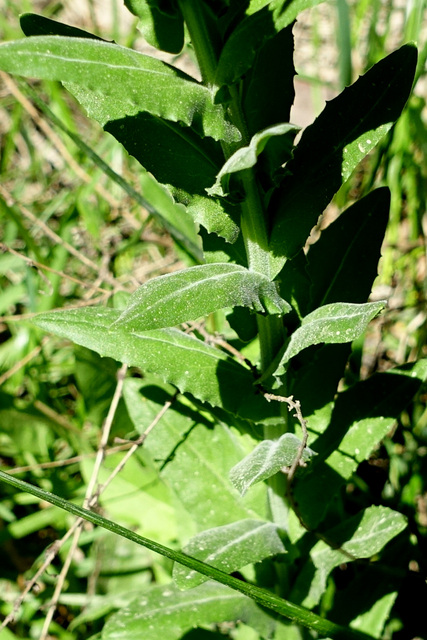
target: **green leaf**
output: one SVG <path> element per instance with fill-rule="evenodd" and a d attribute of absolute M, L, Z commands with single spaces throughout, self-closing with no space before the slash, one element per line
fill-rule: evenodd
<path fill-rule="evenodd" d="M 224 161 L 224 157 L 220 144 L 209 138 L 202 138 L 192 129 L 147 113 L 140 113 L 109 122 L 105 126 L 105 130 L 115 137 L 125 148 L 132 155 L 141 163 L 144 168 L 155 176 L 156 180 L 167 187 L 175 201 L 184 204 L 189 213 L 210 232 L 218 233 L 230 242 L 234 242 L 239 233 L 239 228 L 235 220 L 239 217 L 235 206 L 223 200 L 208 197 L 205 190 L 211 186 Z"/>
<path fill-rule="evenodd" d="M 327 578 L 332 570 L 344 562 L 349 562 L 353 559 L 360 558 L 369 558 L 377 553 L 392 539 L 407 527 L 406 518 L 401 514 L 386 507 L 380 506 L 372 506 L 342 523 L 324 535 L 327 539 L 337 543 L 350 557 L 345 555 L 337 549 L 333 549 L 322 540 L 316 543 L 310 553 L 310 559 L 299 574 L 294 588 L 291 594 L 291 599 L 309 608 L 316 606 L 326 588 Z"/>
<path fill-rule="evenodd" d="M 68 25 L 45 17 L 34 13 L 25 13 L 20 16 L 20 25 L 22 30 L 26 36 L 45 36 L 50 35 L 70 37 L 88 38 L 91 39 L 105 41 L 105 40 L 91 33 L 73 26 Z"/>
<path fill-rule="evenodd" d="M 194 123 L 202 135 L 210 136 L 217 140 L 239 140 L 239 135 L 236 129 L 225 120 L 222 106 L 214 104 L 210 90 L 183 73 L 159 60 L 124 47 L 104 42 L 83 38 L 66 38 L 55 36 L 42 36 L 0 44 L 0 68 L 10 73 L 28 77 L 62 81 L 84 106 L 88 114 L 103 126 L 108 122 L 147 111 L 153 115 L 189 126 Z"/>
<path fill-rule="evenodd" d="M 172 584 L 153 587 L 128 605 L 110 617 L 102 632 L 102 640 L 131 640 L 137 637 L 146 640 L 158 640 L 159 633 L 168 640 L 178 640 L 189 630 L 200 625 L 241 620 L 254 626 L 265 635 L 270 635 L 274 628 L 274 620 L 265 613 L 248 598 L 231 590 L 223 585 L 208 583 L 187 591 L 180 591 Z"/>
<path fill-rule="evenodd" d="M 302 625 L 329 636 L 335 640 L 369 640 L 370 636 L 342 627 L 311 612 L 289 602 L 266 590 L 233 577 L 196 559 L 187 556 L 181 552 L 171 549 L 139 535 L 133 531 L 119 525 L 94 512 L 79 506 L 45 490 L 23 481 L 0 470 L 0 481 L 61 508 L 74 515 L 134 542 L 181 564 L 197 570 L 247 596 L 259 604 Z M 181 592 L 184 596 L 193 593 L 193 591 Z M 208 585 L 201 585 L 198 589 L 206 588 Z M 256 617 L 254 623 L 250 623 L 256 626 Z M 259 612 L 258 607 L 256 611 L 258 616 Z"/>
<path fill-rule="evenodd" d="M 381 248 L 387 224 L 390 201 L 390 194 L 388 188 L 382 188 L 374 191 L 344 211 L 339 218 L 323 231 L 319 240 L 310 247 L 307 256 L 307 272 L 311 281 L 311 308 L 337 302 L 364 303 L 367 299 L 377 272 L 378 263 L 381 253 Z"/>
<path fill-rule="evenodd" d="M 100 354 L 156 374 L 164 381 L 172 383 L 183 393 L 188 392 L 198 399 L 255 421 L 273 414 L 275 409 L 263 397 L 256 393 L 252 373 L 219 350 L 193 337 L 175 329 L 160 329 L 146 332 L 132 333 L 119 326 L 112 328 L 112 324 L 119 318 L 121 311 L 103 308 L 84 308 L 40 314 L 31 321 L 38 326 L 57 335 L 67 338 Z"/>
<path fill-rule="evenodd" d="M 299 478 L 294 487 L 294 494 L 304 521 L 312 529 L 318 526 L 330 501 L 343 484 L 349 479 L 363 460 L 367 459 L 374 448 L 391 429 L 396 419 L 413 397 L 427 377 L 427 359 L 416 362 L 382 373 L 376 374 L 367 380 L 359 383 L 338 395 L 329 425 L 325 432 L 309 445 L 319 453 L 305 475 Z"/>
<path fill-rule="evenodd" d="M 259 562 L 266 558 L 279 554 L 286 553 L 286 549 L 279 535 L 277 526 L 273 523 L 256 520 L 241 520 L 241 521 L 220 527 L 216 527 L 202 532 L 190 540 L 183 550 L 186 554 L 199 559 L 221 569 L 227 573 L 231 573 L 249 564 Z M 192 588 L 206 581 L 206 577 L 181 565 L 175 564 L 173 572 L 173 578 L 178 588 L 183 589 Z"/>
<path fill-rule="evenodd" d="M 250 135 L 281 122 L 289 122 L 291 109 L 295 94 L 293 81 L 295 73 L 293 62 L 293 43 L 292 24 L 265 43 L 256 56 L 253 66 L 243 80 L 242 95 L 242 105 L 248 130 Z"/>
<path fill-rule="evenodd" d="M 333 303 L 318 308 L 303 319 L 300 327 L 295 330 L 286 346 L 275 374 L 280 376 L 283 372 L 283 368 L 290 359 L 309 346 L 324 343 L 331 344 L 351 342 L 362 334 L 368 324 L 384 307 L 385 303 L 381 301 L 363 304 L 343 303 Z"/>
<path fill-rule="evenodd" d="M 184 404 L 181 399 L 176 399 L 170 408 L 147 437 L 143 447 L 159 470 L 162 479 L 177 496 L 196 526 L 200 530 L 248 518 L 265 517 L 265 494 L 263 490 L 243 501 L 228 479 L 229 470 L 247 451 L 244 438 L 225 425 L 214 423 L 192 405 Z M 131 379 L 126 381 L 124 388 L 124 397 L 129 414 L 138 432 L 142 433 L 156 417 L 166 401 L 171 400 L 174 392 L 173 388 L 164 391 L 154 386 L 152 380 L 135 380 Z"/>
<path fill-rule="evenodd" d="M 276 474 L 285 466 L 291 466 L 298 452 L 301 442 L 293 433 L 285 433 L 277 441 L 267 440 L 262 442 L 247 456 L 231 469 L 230 474 L 230 480 L 239 492 L 243 496 L 251 486 Z M 308 461 L 314 455 L 316 455 L 314 451 L 306 447 L 302 456 L 302 461 Z"/>
<path fill-rule="evenodd" d="M 292 23 L 300 12 L 321 2 L 323 0 L 273 0 L 265 6 L 243 19 L 229 37 L 221 53 L 217 68 L 215 82 L 217 86 L 235 83 L 250 69 L 257 53 L 266 42 Z"/>
<path fill-rule="evenodd" d="M 174 544 L 177 538 L 178 521 L 181 514 L 175 507 L 170 489 L 160 480 L 156 471 L 145 466 L 134 456 L 128 462 L 116 479 L 109 485 L 100 498 L 100 504 L 111 517 L 130 527 L 138 530 L 140 534 L 157 540 L 165 544 Z M 108 456 L 98 474 L 98 482 L 102 485 L 108 478 L 123 458 L 123 454 L 117 454 L 113 456 Z M 94 469 L 94 460 L 82 460 L 80 467 L 84 482 L 88 484 Z M 151 518 L 146 518 L 148 512 Z"/>
<path fill-rule="evenodd" d="M 147 42 L 152 46 L 158 49 L 172 53 L 179 53 L 183 47 L 184 43 L 184 26 L 182 16 L 176 4 L 171 2 L 166 3 L 162 2 L 161 7 L 148 0 L 124 0 L 125 5 L 132 13 L 140 18 L 138 28 Z"/>
<path fill-rule="evenodd" d="M 359 570 L 349 586 L 335 595 L 333 607 L 333 614 L 342 624 L 346 624 L 357 630 L 368 633 L 375 638 L 382 638 L 383 630 L 398 594 L 398 580 L 383 580 L 383 575 L 379 566 L 377 570 L 373 562 L 364 572 Z M 383 556 L 380 564 L 387 562 Z"/>
<path fill-rule="evenodd" d="M 210 188 L 206 190 L 209 195 L 214 196 L 226 196 L 230 190 L 229 185 L 231 174 L 238 173 L 251 168 L 256 165 L 259 156 L 264 150 L 271 139 L 279 136 L 282 142 L 282 146 L 286 149 L 286 153 L 288 160 L 291 156 L 291 152 L 294 138 L 299 130 L 296 126 L 286 123 L 280 123 L 258 132 L 251 139 L 249 146 L 239 148 L 226 162 L 217 175 L 215 184 Z"/>
<path fill-rule="evenodd" d="M 270 241 L 272 250 L 278 255 L 292 257 L 303 247 L 312 228 L 328 203 L 341 185 L 369 150 L 373 148 L 398 118 L 410 94 L 416 66 L 417 52 L 413 45 L 405 45 L 378 63 L 336 98 L 328 103 L 323 111 L 313 124 L 306 129 L 294 152 L 293 158 L 287 165 L 290 175 L 283 180 L 281 187 L 271 202 L 273 225 Z"/>
<path fill-rule="evenodd" d="M 141 331 L 174 326 L 180 323 L 193 320 L 225 307 L 246 306 L 259 313 L 283 314 L 290 310 L 290 306 L 280 298 L 274 284 L 261 274 L 250 271 L 238 265 L 220 263 L 197 266 L 168 274 L 150 280 L 135 291 L 130 298 L 126 308 L 112 326 L 131 331 Z"/>

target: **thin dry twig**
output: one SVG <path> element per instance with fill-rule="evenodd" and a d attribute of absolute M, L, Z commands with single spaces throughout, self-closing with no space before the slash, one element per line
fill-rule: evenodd
<path fill-rule="evenodd" d="M 302 459 L 303 454 L 306 447 L 308 439 L 307 422 L 302 416 L 300 401 L 294 400 L 293 396 L 281 396 L 265 392 L 263 394 L 268 401 L 276 401 L 286 403 L 289 411 L 295 410 L 294 418 L 297 418 L 301 426 L 302 432 L 302 441 L 294 460 L 291 466 L 287 472 L 288 482 L 288 486 L 292 483 L 297 469 L 300 466 L 306 466 Z"/>
<path fill-rule="evenodd" d="M 119 452 L 129 448 L 127 455 L 121 461 L 111 473 L 103 485 L 100 485 L 97 491 L 88 501 L 87 508 L 93 508 L 97 503 L 99 497 L 108 487 L 117 475 L 124 467 L 126 463 L 134 452 L 143 444 L 147 436 L 158 423 L 176 399 L 178 393 L 177 391 L 170 401 L 166 402 L 150 424 L 143 433 L 134 441 L 129 441 L 105 451 L 106 455 Z M 49 566 L 67 540 L 82 526 L 83 518 L 77 518 L 73 524 L 61 540 L 55 541 L 49 548 L 46 553 L 45 559 L 40 567 L 31 579 L 27 583 L 25 589 L 15 601 L 12 610 L 5 618 L 0 626 L 0 630 L 5 627 L 14 620 L 25 598 Z M 78 461 L 84 456 L 76 456 L 72 461 Z M 24 467 L 19 470 L 30 470 Z"/>
<path fill-rule="evenodd" d="M 34 408 L 54 422 L 66 430 L 73 432 L 80 435 L 81 431 L 70 422 L 70 421 L 43 402 L 39 400 L 35 400 L 33 404 Z"/>
<path fill-rule="evenodd" d="M 64 279 L 71 281 L 85 288 L 97 291 L 97 292 L 109 294 L 109 290 L 97 286 L 92 283 L 85 282 L 61 271 L 56 270 L 48 266 L 38 262 L 24 255 L 0 242 L 0 252 L 7 252 L 19 258 L 25 262 L 30 266 L 59 276 Z"/>
<path fill-rule="evenodd" d="M 294 417 L 298 419 L 302 430 L 302 441 L 292 464 L 290 468 L 286 470 L 287 476 L 287 497 L 302 527 L 307 531 L 313 534 L 319 539 L 326 543 L 331 548 L 339 552 L 349 560 L 354 561 L 358 559 L 326 536 L 319 532 L 312 530 L 305 522 L 293 495 L 292 488 L 292 484 L 298 467 L 302 466 L 306 466 L 302 459 L 304 451 L 307 445 L 308 437 L 307 423 L 302 414 L 300 401 L 294 400 L 293 396 L 281 396 L 273 394 L 267 392 L 263 392 L 264 397 L 269 401 L 276 401 L 288 404 L 289 411 L 295 410 Z"/>
<path fill-rule="evenodd" d="M 27 208 L 21 204 L 17 203 L 11 194 L 4 186 L 0 185 L 0 194 L 9 207 L 18 207 L 23 216 L 28 219 L 42 230 L 44 234 L 52 240 L 56 244 L 63 246 L 65 250 L 75 257 L 88 268 L 98 273 L 99 269 L 98 265 L 62 238 L 55 232 L 44 222 L 38 218 Z M 104 280 L 113 286 L 117 290 L 127 290 L 123 285 L 119 284 L 114 276 L 108 272 L 104 276 Z"/>
<path fill-rule="evenodd" d="M 64 144 L 61 139 L 45 120 L 41 117 L 36 109 L 33 105 L 22 93 L 17 85 L 7 73 L 0 71 L 0 77 L 12 95 L 18 100 L 33 120 L 37 126 L 46 136 L 57 150 L 61 156 L 79 178 L 87 184 L 93 184 L 93 178 L 77 163 Z M 112 207 L 118 209 L 120 208 L 120 204 L 101 184 L 97 183 L 93 185 L 95 191 Z"/>
<path fill-rule="evenodd" d="M 18 371 L 36 357 L 40 354 L 45 343 L 49 340 L 49 336 L 45 336 L 42 340 L 40 345 L 36 347 L 19 361 L 13 365 L 10 369 L 0 376 L 0 386 L 10 378 Z"/>
<path fill-rule="evenodd" d="M 95 451 L 62 460 L 57 460 L 41 463 L 17 467 L 10 469 L 5 469 L 10 475 L 45 469 L 63 467 L 81 462 L 85 459 L 97 456 Z M 105 450 L 105 456 L 108 456 L 125 451 L 132 447 L 134 441 L 126 441 L 121 444 L 109 448 Z"/>
<path fill-rule="evenodd" d="M 95 496 L 95 488 L 111 430 L 112 425 L 119 401 L 122 394 L 123 384 L 127 369 L 127 364 L 123 364 L 117 373 L 117 383 L 107 416 L 102 429 L 101 437 L 93 470 L 87 487 L 83 506 L 88 509 L 93 497 L 95 505 L 99 497 Z M 51 622 L 57 606 L 58 601 L 62 591 L 66 577 L 76 550 L 78 546 L 83 524 L 82 518 L 74 532 L 72 543 L 60 573 L 57 579 L 57 583 L 47 612 L 42 631 L 40 636 L 40 640 L 46 640 Z"/>

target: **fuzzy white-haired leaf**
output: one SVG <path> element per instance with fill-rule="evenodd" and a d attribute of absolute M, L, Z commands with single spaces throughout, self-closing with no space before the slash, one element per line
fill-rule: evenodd
<path fill-rule="evenodd" d="M 254 484 L 266 479 L 277 473 L 282 467 L 292 465 L 295 458 L 301 445 L 301 441 L 293 434 L 289 433 L 285 433 L 277 441 L 267 440 L 263 441 L 247 456 L 230 470 L 230 480 L 239 492 L 244 495 L 249 488 Z M 306 446 L 302 456 L 302 461 L 307 461 L 316 453 Z"/>
<path fill-rule="evenodd" d="M 201 560 L 228 573 L 235 571 L 251 563 L 255 563 L 274 555 L 286 553 L 286 549 L 283 542 L 278 533 L 278 527 L 274 523 L 248 519 L 206 530 L 193 537 L 183 549 L 186 554 Z M 173 577 L 178 587 L 182 589 L 192 588 L 206 581 L 208 578 L 197 572 L 179 564 L 174 564 Z"/>
<path fill-rule="evenodd" d="M 197 266 L 157 277 L 144 284 L 132 294 L 127 306 L 114 325 L 131 330 L 143 331 L 174 326 L 183 322 L 193 320 L 225 307 L 246 306 L 259 313 L 282 314 L 287 313 L 292 308 L 278 294 L 275 284 L 262 275 L 235 264 L 218 263 Z"/>

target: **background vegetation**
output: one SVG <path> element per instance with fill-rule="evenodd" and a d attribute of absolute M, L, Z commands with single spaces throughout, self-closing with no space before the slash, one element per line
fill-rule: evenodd
<path fill-rule="evenodd" d="M 188 257 L 157 221 L 153 204 L 167 217 L 172 215 L 170 200 L 110 136 L 84 117 L 76 103 L 58 84 L 49 82 L 25 83 L 0 74 L 0 232 L 1 236 L 0 273 L 0 468 L 71 500 L 81 502 L 90 480 L 106 421 L 112 425 L 108 443 L 105 470 L 115 468 L 135 431 L 120 395 L 121 372 L 116 363 L 54 336 L 44 337 L 24 320 L 34 313 L 60 307 L 99 303 L 131 291 L 152 276 L 170 272 L 189 264 Z M 374 299 L 388 297 L 389 307 L 354 346 L 347 380 L 357 380 L 426 355 L 426 262 L 427 142 L 424 68 L 427 52 L 424 2 L 339 1 L 322 5 L 301 16 L 296 32 L 296 63 L 300 76 L 299 92 L 318 114 L 325 97 L 330 97 L 401 43 L 416 39 L 421 52 L 416 90 L 397 125 L 339 193 L 319 227 L 330 223 L 344 199 L 358 199 L 375 185 L 388 184 L 392 194 L 391 216 L 379 274 L 373 293 Z M 95 637 L 101 631 L 106 615 L 121 605 L 121 599 L 153 582 L 164 585 L 170 581 L 171 563 L 137 546 L 87 525 L 72 561 L 68 540 L 20 603 L 17 599 L 46 557 L 46 548 L 69 532 L 74 520 L 61 510 L 0 485 L 0 612 L 4 619 L 16 608 L 15 620 L 0 632 L 0 639 L 54 637 L 62 640 Z M 427 505 L 427 424 L 426 393 L 418 394 L 370 459 L 361 465 L 346 489 L 356 505 L 367 501 L 390 506 L 409 518 L 413 552 L 406 550 L 408 593 L 426 597 Z M 102 504 L 110 517 L 170 546 L 192 534 L 172 515 L 159 486 L 148 475 L 141 480 L 139 462 L 144 460 L 143 450 L 137 452 L 107 492 Z M 18 15 L 29 10 L 76 25 L 125 45 L 144 46 L 131 18 L 122 12 L 119 0 L 105 1 L 97 12 L 95 2 L 68 3 L 0 0 L 0 39 L 11 40 L 21 36 Z M 425 615 L 401 590 L 383 638 L 426 638 Z M 343 564 L 332 572 L 328 589 L 333 593 L 352 578 L 352 566 Z M 234 636 L 240 640 L 252 640 L 251 631 L 241 627 Z M 57 577 L 69 561 L 70 565 L 57 594 Z M 44 620 L 53 596 L 52 621 L 48 629 Z M 301 110 L 293 112 L 297 123 L 306 117 Z M 190 51 L 179 64 L 192 65 Z M 112 17 L 105 22 L 105 5 Z M 137 484 L 133 466 L 139 467 Z M 144 193 L 144 203 L 134 193 Z M 205 638 L 221 637 L 207 632 Z M 115 172 L 108 174 L 104 162 Z"/>

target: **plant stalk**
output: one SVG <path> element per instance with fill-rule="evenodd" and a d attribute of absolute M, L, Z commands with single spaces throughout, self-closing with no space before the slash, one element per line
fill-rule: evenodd
<path fill-rule="evenodd" d="M 348 628 L 343 627 L 323 618 L 300 606 L 287 601 L 266 590 L 233 577 L 220 570 L 181 552 L 173 550 L 142 536 L 111 521 L 96 513 L 83 508 L 60 497 L 12 476 L 0 470 L 0 480 L 14 487 L 60 508 L 74 515 L 121 536 L 199 572 L 246 595 L 258 603 L 295 622 L 337 640 L 373 640 L 372 637 Z"/>
<path fill-rule="evenodd" d="M 245 246 L 249 269 L 261 273 L 271 279 L 274 275 L 271 264 L 272 260 L 269 248 L 266 218 L 259 185 L 253 168 L 243 172 L 242 178 L 245 196 L 241 206 L 241 231 Z M 195 3 L 190 0 L 179 0 L 179 5 L 183 14 L 200 68 L 203 81 L 212 91 L 216 91 L 215 81 L 217 61 L 217 56 L 212 38 L 212 30 L 206 22 L 207 16 L 199 3 Z M 275 316 L 263 316 L 258 314 L 257 319 L 260 347 L 261 373 L 265 372 L 283 343 L 284 333 L 281 317 Z M 286 489 L 284 476 L 271 479 L 267 482 L 271 519 L 282 527 L 287 527 L 287 507 L 284 500 Z M 249 144 L 249 132 L 243 112 L 238 87 L 233 85 L 229 89 L 231 100 L 229 107 L 229 116 L 242 135 L 239 147 Z M 284 423 L 264 429 L 264 438 L 278 438 L 286 429 L 287 415 L 284 415 Z M 223 149 L 226 160 L 236 151 L 236 146 L 223 142 Z"/>

